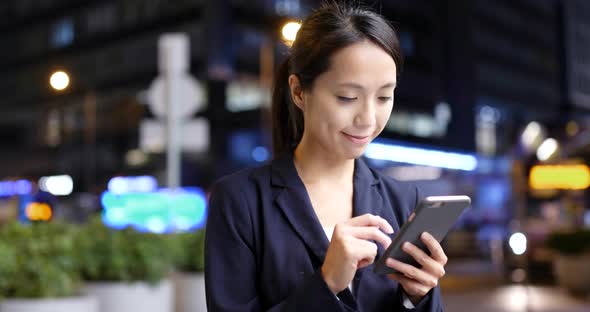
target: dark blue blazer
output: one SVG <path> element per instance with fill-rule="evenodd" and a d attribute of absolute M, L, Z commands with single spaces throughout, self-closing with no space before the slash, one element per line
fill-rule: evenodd
<path fill-rule="evenodd" d="M 210 197 L 206 230 L 205 255 L 205 271 L 207 306 L 209 311 L 323 311 L 407 311 L 402 304 L 402 287 L 386 276 L 373 273 L 371 266 L 357 271 L 352 284 L 353 293 L 348 288 L 334 296 L 324 281 L 319 271 L 325 257 L 329 242 L 315 213 L 304 185 L 298 175 L 291 157 L 284 157 L 272 161 L 269 165 L 241 171 L 223 178 L 216 183 Z M 358 158 L 355 162 L 354 181 L 354 216 L 370 213 L 384 217 L 397 232 L 415 206 L 420 196 L 417 188 L 411 184 L 399 182 L 370 169 Z M 443 307 L 438 286 L 430 292 L 412 311 L 442 311 Z M 379 246 L 378 258 L 384 250 Z"/>

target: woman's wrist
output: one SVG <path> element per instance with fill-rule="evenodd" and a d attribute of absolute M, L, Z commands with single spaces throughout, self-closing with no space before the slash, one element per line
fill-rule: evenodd
<path fill-rule="evenodd" d="M 321 275 L 324 281 L 332 293 L 335 295 L 339 292 L 337 291 L 333 281 L 329 278 L 328 279 L 328 275 L 325 271 L 325 269 L 323 265 L 320 270 Z"/>

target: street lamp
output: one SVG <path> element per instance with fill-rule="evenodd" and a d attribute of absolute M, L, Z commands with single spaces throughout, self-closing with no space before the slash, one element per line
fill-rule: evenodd
<path fill-rule="evenodd" d="M 543 142 L 538 148 L 536 154 L 537 154 L 537 158 L 542 161 L 546 161 L 555 156 L 559 148 L 559 144 L 555 139 L 551 138 L 546 138 Z"/>
<path fill-rule="evenodd" d="M 301 23 L 297 22 L 288 22 L 283 26 L 282 31 L 283 38 L 288 42 L 293 42 L 296 38 L 297 33 L 301 26 Z"/>
<path fill-rule="evenodd" d="M 66 89 L 69 85 L 70 81 L 69 75 L 66 72 L 62 71 L 55 71 L 50 77 L 49 82 L 52 88 L 58 91 L 62 91 Z"/>

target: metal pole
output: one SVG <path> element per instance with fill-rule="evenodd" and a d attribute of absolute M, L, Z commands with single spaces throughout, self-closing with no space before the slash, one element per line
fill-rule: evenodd
<path fill-rule="evenodd" d="M 176 188 L 180 186 L 180 171 L 181 151 L 179 142 L 180 132 L 179 125 L 180 123 L 177 114 L 177 104 L 178 106 L 175 89 L 177 77 L 171 74 L 165 75 L 166 95 L 168 109 L 166 129 L 167 139 L 167 179 L 169 188 Z"/>
<path fill-rule="evenodd" d="M 167 105 L 167 124 L 166 128 L 167 140 L 167 179 L 168 187 L 173 189 L 181 186 L 181 126 L 182 121 L 179 115 L 180 106 L 183 99 L 178 96 L 181 92 L 179 84 L 181 79 L 188 72 L 189 62 L 189 56 L 188 37 L 183 34 L 168 34 L 162 36 L 159 41 L 159 61 L 160 71 L 163 75 L 164 79 L 165 98 Z"/>

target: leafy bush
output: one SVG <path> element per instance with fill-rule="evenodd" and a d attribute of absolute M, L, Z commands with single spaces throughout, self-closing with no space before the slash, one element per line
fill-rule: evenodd
<path fill-rule="evenodd" d="M 205 232 L 203 228 L 202 230 L 191 232 L 172 234 L 167 236 L 168 245 L 173 249 L 173 259 L 176 270 L 183 272 L 200 272 L 204 271 L 204 240 Z"/>
<path fill-rule="evenodd" d="M 36 223 L 28 225 L 13 222 L 0 227 L 0 296 L 7 298 L 30 298 L 65 297 L 78 295 L 80 287 L 79 270 L 74 251 L 74 238 L 77 230 L 73 227 L 60 222 L 42 223 Z"/>
<path fill-rule="evenodd" d="M 106 227 L 98 217 L 81 228 L 80 233 L 76 241 L 78 256 L 82 264 L 81 269 L 82 278 L 86 281 L 99 281 L 124 282 L 145 281 L 155 285 L 171 271 L 173 263 L 172 250 L 163 236 L 156 234 L 139 232 L 130 227 L 121 230 L 117 230 Z"/>

